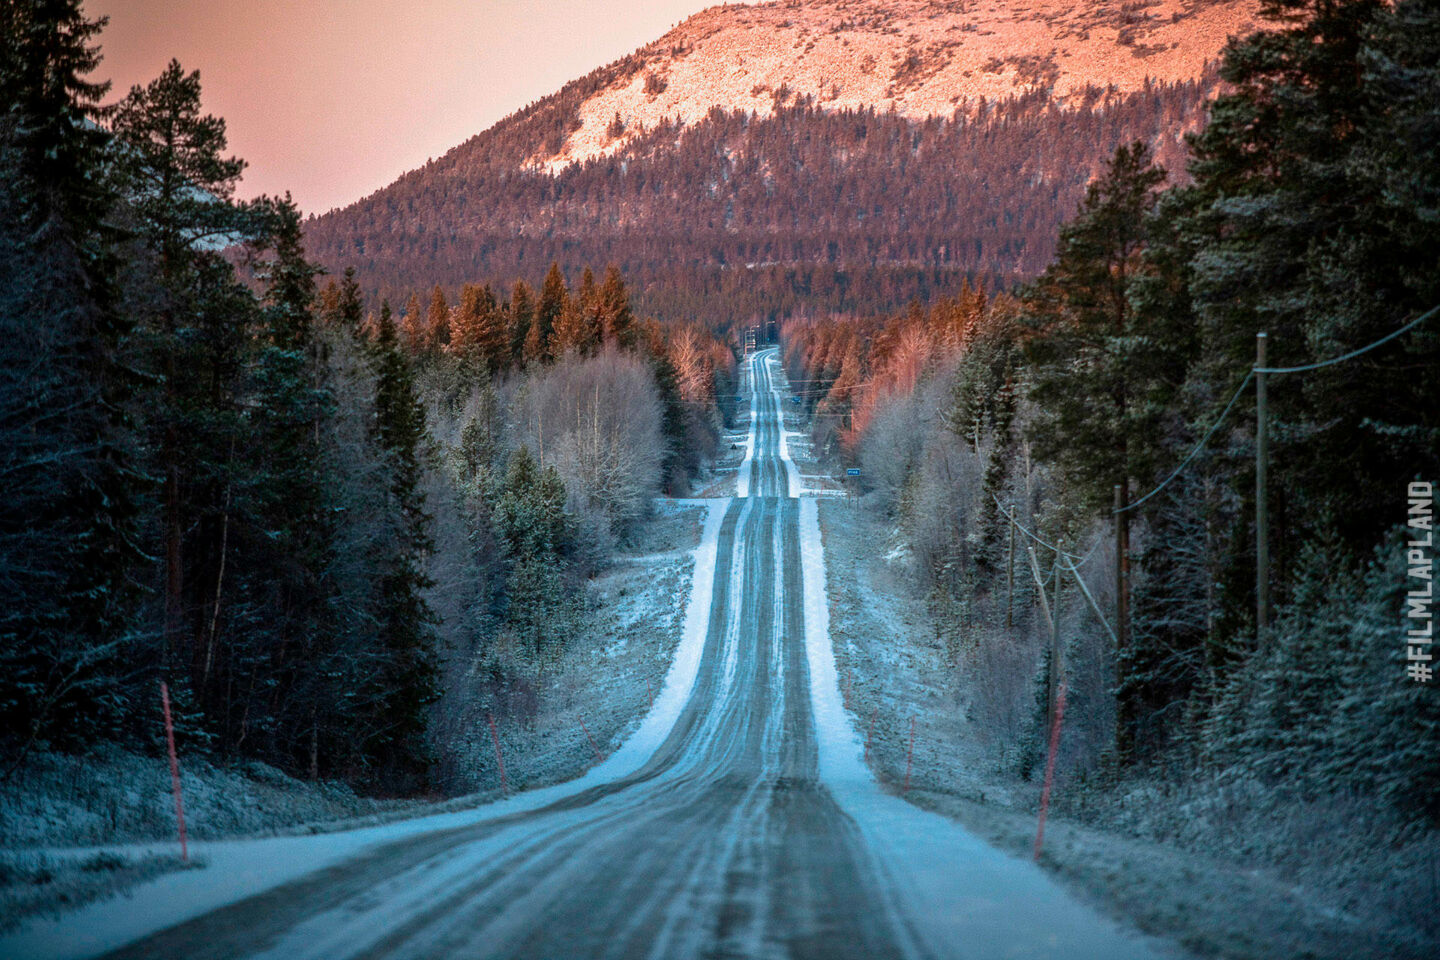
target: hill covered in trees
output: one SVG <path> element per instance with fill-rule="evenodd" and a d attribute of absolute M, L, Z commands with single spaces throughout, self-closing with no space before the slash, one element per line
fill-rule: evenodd
<path fill-rule="evenodd" d="M 1184 133 L 1199 129 L 1216 78 L 1208 64 L 1254 12 L 1254 3 L 1179 5 L 1132 3 L 1110 9 L 1060 3 L 1010 4 L 979 10 L 964 4 L 812 3 L 713 8 L 646 48 L 574 82 L 350 207 L 306 221 L 307 244 L 321 263 L 359 266 L 369 294 L 394 295 L 436 281 L 453 291 L 466 282 L 531 274 L 551 261 L 615 263 L 632 280 L 639 309 L 666 319 L 697 316 L 714 324 L 789 315 L 800 310 L 870 311 L 897 308 L 913 297 L 955 292 L 964 278 L 998 284 L 1039 273 L 1053 251 L 1053 236 L 1117 145 L 1140 139 L 1178 169 Z"/>

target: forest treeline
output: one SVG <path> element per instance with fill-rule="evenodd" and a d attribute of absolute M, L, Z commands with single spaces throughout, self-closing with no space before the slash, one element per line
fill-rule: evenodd
<path fill-rule="evenodd" d="M 659 326 L 635 315 L 621 273 L 586 274 L 573 295 L 556 267 L 499 295 L 486 283 L 466 283 L 453 305 L 436 288 L 398 314 L 387 300 L 365 301 L 354 269 L 326 280 L 305 249 L 300 214 L 288 198 L 235 199 L 243 162 L 228 155 L 224 120 L 203 112 L 199 76 L 173 61 L 158 78 L 107 103 L 108 85 L 92 82 L 103 21 L 86 19 L 77 0 L 5 0 L 0 5 L 0 319 L 0 464 L 7 494 L 0 503 L 0 746 L 7 777 L 34 751 L 83 749 L 107 742 L 143 749 L 158 745 L 158 680 L 168 681 L 186 748 L 230 758 L 258 758 L 300 775 L 338 777 L 375 792 L 404 793 L 465 784 L 443 740 L 470 706 L 476 676 L 500 688 L 534 683 L 586 610 L 585 584 L 665 485 L 683 486 L 716 436 L 734 356 L 698 326 Z"/>
<path fill-rule="evenodd" d="M 1255 825 L 1275 821 L 1273 799 L 1353 812 L 1347 823 L 1408 832 L 1440 819 L 1440 696 L 1406 674 L 1407 541 L 1429 539 L 1428 519 L 1409 529 L 1408 483 L 1440 477 L 1440 326 L 1432 317 L 1360 356 L 1325 364 L 1393 334 L 1440 303 L 1440 12 L 1432 2 L 1278 0 L 1268 7 L 1274 29 L 1230 42 L 1207 128 L 1189 141 L 1188 177 L 1177 185 L 1143 142 L 1121 147 L 1059 234 L 1055 257 L 1037 279 L 1006 294 L 971 288 L 895 315 L 836 320 L 794 319 L 783 327 L 786 364 L 814 411 L 817 449 L 860 469 L 865 491 L 895 523 L 898 543 L 920 575 L 1002 765 L 1027 777 L 1036 771 L 1058 678 L 1069 684 L 1061 797 L 1088 797 L 1080 785 L 1156 779 L 1167 790 L 1189 788 L 1188 818 L 1204 818 L 1223 788 L 1226 811 L 1209 827 L 1223 835 L 1256 809 Z M 1257 630 L 1255 390 L 1247 378 L 1263 330 L 1271 367 L 1324 366 L 1269 377 L 1270 625 Z M 1062 606 L 1060 654 L 1053 675 L 1040 584 Z M 1208 827 L 1176 819 L 1158 831 L 1191 835 Z M 1073 561 L 1106 622 L 1079 591 Z M 1275 830 L 1257 825 L 1251 850 Z"/>
<path fill-rule="evenodd" d="M 1191 83 L 1153 84 L 1131 94 L 1093 88 L 1072 107 L 1059 107 L 1045 88 L 1002 101 L 959 104 L 954 115 L 917 121 L 889 112 L 827 110 L 804 96 L 781 96 L 769 117 L 717 108 L 698 123 L 666 122 L 637 136 L 613 154 L 549 172 L 535 164 L 576 126 L 581 99 L 572 87 L 489 130 L 359 202 L 305 222 L 306 241 L 318 261 L 334 268 L 356 264 L 371 295 L 396 297 L 425 281 L 454 288 L 473 275 L 510 276 L 533 273 L 552 261 L 614 263 L 636 284 L 636 307 L 666 320 L 699 319 L 716 329 L 808 311 L 874 313 L 902 307 L 910 299 L 954 294 L 965 279 L 995 285 L 1039 274 L 1053 253 L 1056 231 L 1117 145 L 1143 139 L 1168 163 L 1183 159 L 1182 131 L 1198 128 L 1216 75 L 1211 68 Z"/>

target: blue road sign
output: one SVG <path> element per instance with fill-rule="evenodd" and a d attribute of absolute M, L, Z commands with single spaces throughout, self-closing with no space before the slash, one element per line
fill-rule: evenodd
<path fill-rule="evenodd" d="M 861 474 L 861 470 L 858 468 L 847 468 L 846 472 L 847 476 L 858 476 Z"/>

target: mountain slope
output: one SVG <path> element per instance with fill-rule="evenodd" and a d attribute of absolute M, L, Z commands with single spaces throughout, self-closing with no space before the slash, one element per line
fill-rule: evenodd
<path fill-rule="evenodd" d="M 1200 126 L 1224 35 L 1248 28 L 1258 0 L 1183 4 L 1168 0 L 1091 7 L 1068 0 L 987 0 L 983 3 L 881 3 L 874 0 L 810 0 L 708 9 L 636 53 L 572 82 L 377 193 L 306 224 L 311 253 L 329 267 L 357 266 L 371 292 L 401 298 L 417 287 L 538 277 L 553 258 L 574 275 L 582 265 L 616 263 L 636 284 L 639 307 L 665 317 L 698 316 L 721 326 L 740 318 L 781 316 L 799 309 L 858 311 L 890 309 L 912 297 L 954 290 L 965 277 L 994 284 L 1034 274 L 1049 260 L 1057 225 L 1072 213 L 1090 179 L 1120 143 L 1144 139 L 1171 170 L 1183 164 L 1183 134 Z"/>
<path fill-rule="evenodd" d="M 807 96 L 828 110 L 876 109 L 918 120 L 972 110 L 979 99 L 1000 100 L 1043 88 L 1059 103 L 1075 104 L 1091 86 L 1131 93 L 1146 84 L 1191 81 L 1223 45 L 1228 34 L 1243 31 L 1256 16 L 1257 0 L 1105 0 L 1092 4 L 1061 0 L 970 0 L 963 2 L 844 0 L 811 0 L 807 2 L 715 7 L 699 13 L 641 51 L 603 87 L 586 97 L 578 110 L 579 124 L 557 152 L 539 148 L 531 159 L 551 169 L 618 151 L 640 133 L 677 117 L 686 123 L 701 122 L 714 106 L 769 116 L 777 106 Z"/>

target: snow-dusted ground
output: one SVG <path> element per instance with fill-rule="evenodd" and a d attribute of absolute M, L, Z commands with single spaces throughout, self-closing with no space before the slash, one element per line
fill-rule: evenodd
<path fill-rule="evenodd" d="M 966 955 L 976 957 L 1019 957 L 1044 956 L 1125 958 L 1156 956 L 1157 946 L 1132 939 L 1061 890 L 1040 868 L 989 846 L 947 818 L 920 809 L 882 790 L 865 761 L 865 747 L 845 708 L 829 628 L 829 605 L 823 544 L 818 519 L 818 501 L 809 498 L 801 505 L 801 541 L 804 566 L 806 646 L 810 669 L 812 703 L 818 734 L 820 776 L 860 827 L 884 872 L 892 879 L 895 899 L 886 907 L 926 919 L 917 929 L 932 954 L 945 955 L 963 943 Z"/>
<path fill-rule="evenodd" d="M 1019 856 L 1028 856 L 1035 836 L 1038 783 L 1019 781 L 1001 759 L 1014 753 L 975 720 L 977 692 L 959 675 L 922 599 L 909 581 L 905 559 L 890 552 L 891 530 L 866 512 L 836 500 L 817 503 L 829 578 L 829 613 L 840 676 L 854 723 L 872 735 L 869 767 L 887 790 L 899 793 L 905 780 L 912 718 L 916 729 L 909 801 L 959 822 L 974 835 Z M 1077 896 L 1130 923 L 1162 935 L 1205 957 L 1354 959 L 1419 958 L 1438 955 L 1424 945 L 1421 930 L 1404 931 L 1338 905 L 1333 891 L 1301 886 L 1217 841 L 1210 852 L 1145 839 L 1117 829 L 1095 829 L 1053 812 L 1046 831 L 1042 865 Z M 1150 798 L 1131 797 L 1132 819 L 1164 820 L 1152 807 L 1176 802 L 1158 790 Z M 1307 842 L 1335 843 L 1322 832 Z M 1292 828 L 1301 844 L 1305 830 Z"/>
<path fill-rule="evenodd" d="M 663 650 L 670 664 L 649 711 L 634 730 L 615 731 L 625 745 L 576 779 L 477 808 L 477 803 L 496 792 L 432 805 L 371 803 L 337 787 L 300 784 L 257 764 L 251 776 L 198 763 L 185 774 L 189 819 L 199 828 L 190 845 L 192 861 L 203 868 L 159 876 L 179 865 L 175 840 L 57 847 L 56 842 L 92 840 L 117 832 L 99 821 L 108 798 L 91 797 L 81 805 L 59 806 L 55 797 L 17 789 L 4 808 L 6 851 L 0 865 L 20 882 L 38 873 L 121 874 L 124 880 L 149 882 L 118 897 L 66 913 L 32 916 L 0 939 L 0 957 L 81 957 L 95 954 L 396 840 L 542 806 L 635 770 L 671 726 L 694 681 L 712 589 L 718 526 L 728 500 L 689 500 L 666 505 L 661 509 L 702 508 L 700 544 L 685 554 L 691 586 L 680 644 Z M 95 777 L 120 777 L 147 812 L 128 833 L 170 829 L 168 774 L 147 758 L 123 754 L 107 763 L 94 757 L 87 763 Z M 508 773 L 519 782 L 563 776 L 568 764 L 539 750 L 507 757 Z M 291 829 L 306 835 L 232 840 L 219 839 L 227 833 L 272 831 Z M 675 596 L 649 596 L 641 592 L 629 606 L 673 604 Z M 610 729 L 595 726 L 603 750 L 610 744 Z M 91 882 L 81 895 L 104 894 L 106 887 Z M 357 816 L 384 822 L 334 821 Z M 48 803 L 49 820 L 33 806 Z M 430 808 L 452 812 L 416 816 Z M 577 729 L 563 731 L 575 739 L 585 736 Z"/>

